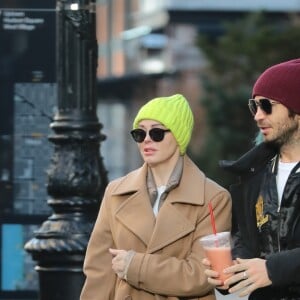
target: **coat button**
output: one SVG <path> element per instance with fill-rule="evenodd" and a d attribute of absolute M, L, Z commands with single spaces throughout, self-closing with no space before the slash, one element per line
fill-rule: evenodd
<path fill-rule="evenodd" d="M 130 295 L 126 295 L 128 296 L 125 296 L 124 300 L 132 300 L 132 297 Z"/>

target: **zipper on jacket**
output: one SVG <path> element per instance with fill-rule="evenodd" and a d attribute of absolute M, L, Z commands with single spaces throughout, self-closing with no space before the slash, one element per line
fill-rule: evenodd
<path fill-rule="evenodd" d="M 280 238 L 280 231 L 281 215 L 281 204 L 278 204 L 277 212 L 278 214 L 278 220 L 277 235 L 278 251 L 279 252 L 281 251 Z"/>

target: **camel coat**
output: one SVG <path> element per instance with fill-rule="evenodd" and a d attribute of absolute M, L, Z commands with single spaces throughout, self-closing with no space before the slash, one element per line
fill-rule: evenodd
<path fill-rule="evenodd" d="M 182 176 L 179 186 L 170 191 L 156 218 L 150 203 L 146 182 L 147 164 L 123 177 L 113 181 L 107 186 L 101 205 L 100 211 L 88 245 L 84 266 L 86 280 L 79 300 L 176 300 L 180 299 L 199 300 L 211 300 L 215 299 L 212 286 L 208 284 L 201 261 L 204 256 L 203 250 L 199 242 L 199 238 L 212 233 L 208 205 L 208 201 L 213 203 L 217 231 L 228 231 L 231 227 L 231 201 L 229 193 L 223 188 L 207 178 L 189 158 L 185 156 Z M 108 250 L 110 248 L 132 250 L 136 252 L 129 266 L 126 280 L 119 279 L 112 269 L 112 257 Z"/>

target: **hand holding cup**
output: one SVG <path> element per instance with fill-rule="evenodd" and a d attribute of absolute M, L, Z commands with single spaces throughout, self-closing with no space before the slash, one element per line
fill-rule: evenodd
<path fill-rule="evenodd" d="M 233 263 L 231 252 L 231 237 L 230 232 L 219 232 L 217 233 L 202 237 L 200 240 L 201 246 L 202 244 L 207 259 L 210 261 L 212 270 L 216 271 L 220 275 L 215 279 L 219 279 L 223 282 L 232 275 L 223 273 L 224 269 L 234 264 Z"/>

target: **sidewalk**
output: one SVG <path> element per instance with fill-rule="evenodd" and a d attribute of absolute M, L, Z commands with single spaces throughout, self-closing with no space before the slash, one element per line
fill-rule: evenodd
<path fill-rule="evenodd" d="M 217 291 L 216 292 L 216 296 L 217 300 L 246 300 L 249 298 L 247 297 L 238 297 L 238 296 L 233 294 L 227 295 L 226 296 L 222 295 Z"/>

